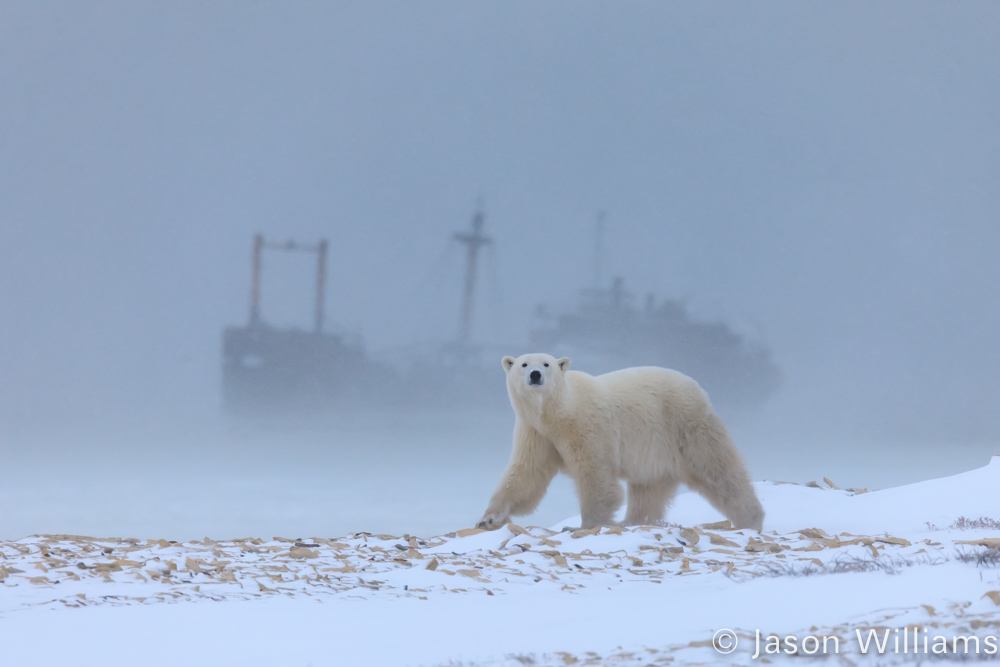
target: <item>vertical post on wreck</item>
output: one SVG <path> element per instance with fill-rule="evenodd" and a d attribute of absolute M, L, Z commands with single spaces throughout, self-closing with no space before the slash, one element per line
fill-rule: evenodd
<path fill-rule="evenodd" d="M 453 238 L 466 245 L 466 266 L 461 316 L 459 341 L 464 351 L 468 349 L 471 341 L 471 327 L 474 303 L 474 295 L 479 249 L 483 246 L 491 243 L 493 239 L 483 234 L 484 216 L 481 210 L 478 208 L 472 219 L 472 230 L 468 233 L 455 233 Z"/>
<path fill-rule="evenodd" d="M 605 215 L 605 211 L 599 211 L 597 217 L 595 243 L 594 270 L 594 289 L 599 290 L 602 286 L 603 250 L 603 238 Z"/>
<path fill-rule="evenodd" d="M 323 332 L 324 318 L 325 282 L 326 274 L 326 262 L 328 242 L 326 239 L 321 239 L 317 247 L 317 274 L 316 291 L 315 314 L 315 331 L 318 335 Z"/>
<path fill-rule="evenodd" d="M 261 234 L 254 235 L 254 242 L 252 258 L 252 274 L 251 293 L 250 316 L 249 321 L 252 326 L 259 323 L 260 280 L 261 268 L 261 255 L 264 244 L 264 240 Z"/>

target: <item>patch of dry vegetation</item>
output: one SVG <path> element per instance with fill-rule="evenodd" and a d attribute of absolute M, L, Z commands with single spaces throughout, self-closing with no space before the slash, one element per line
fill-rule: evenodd
<path fill-rule="evenodd" d="M 979 529 L 1000 530 L 1000 521 L 989 517 L 980 517 L 977 519 L 971 519 L 961 516 L 948 528 L 963 530 Z"/>

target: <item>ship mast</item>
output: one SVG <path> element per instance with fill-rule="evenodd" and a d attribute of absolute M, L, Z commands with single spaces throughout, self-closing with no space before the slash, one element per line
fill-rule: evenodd
<path fill-rule="evenodd" d="M 252 262 L 251 302 L 249 323 L 251 327 L 261 324 L 260 309 L 261 275 L 262 263 L 262 251 L 266 249 L 270 250 L 315 252 L 317 256 L 317 272 L 315 288 L 315 300 L 314 329 L 316 334 L 322 334 L 324 323 L 325 284 L 326 278 L 326 263 L 328 247 L 328 240 L 322 239 L 314 246 L 296 242 L 292 240 L 282 243 L 266 242 L 262 234 L 255 234 L 254 239 Z"/>
<path fill-rule="evenodd" d="M 595 240 L 594 273 L 594 289 L 599 291 L 602 287 L 603 249 L 603 238 L 605 218 L 605 211 L 599 211 L 597 216 Z"/>
<path fill-rule="evenodd" d="M 469 349 L 471 340 L 471 329 L 474 301 L 474 295 L 479 251 L 482 246 L 488 245 L 492 242 L 491 238 L 483 234 L 484 215 L 478 207 L 471 221 L 471 232 L 458 232 L 453 235 L 455 239 L 466 246 L 466 265 L 459 337 L 459 341 L 464 352 Z"/>

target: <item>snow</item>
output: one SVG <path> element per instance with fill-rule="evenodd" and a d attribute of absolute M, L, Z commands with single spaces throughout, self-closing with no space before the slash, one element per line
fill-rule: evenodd
<path fill-rule="evenodd" d="M 47 664 L 108 664 L 117 656 L 141 656 L 143 664 L 242 665 L 474 665 L 567 664 L 751 664 L 755 634 L 838 636 L 841 657 L 861 661 L 854 630 L 912 628 L 927 635 L 997 637 L 1000 624 L 1000 456 L 988 465 L 965 473 L 881 491 L 841 490 L 828 482 L 812 485 L 764 482 L 755 484 L 767 512 L 764 533 L 731 530 L 702 498 L 691 493 L 679 495 L 664 525 L 559 532 L 563 525 L 579 525 L 577 516 L 549 529 L 511 525 L 490 533 L 469 529 L 429 538 L 358 533 L 340 538 L 204 540 L 179 543 L 156 539 L 37 536 L 0 543 L 0 647 L 12 663 L 30 659 Z M 737 632 L 741 646 L 726 656 L 711 646 L 712 635 L 725 627 Z M 885 653 L 877 664 L 904 664 L 918 658 L 911 653 Z"/>

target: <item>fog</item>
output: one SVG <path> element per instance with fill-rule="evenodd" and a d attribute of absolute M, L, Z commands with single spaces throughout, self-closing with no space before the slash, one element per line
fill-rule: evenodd
<path fill-rule="evenodd" d="M 222 328 L 248 322 L 252 237 L 330 242 L 325 303 L 329 329 L 362 340 L 370 353 L 398 359 L 416 344 L 449 341 L 458 336 L 463 257 L 452 238 L 481 206 L 492 241 L 480 270 L 472 339 L 523 354 L 537 304 L 569 310 L 594 277 L 595 221 L 605 211 L 602 269 L 639 293 L 683 300 L 694 317 L 722 322 L 769 347 L 784 381 L 761 409 L 730 424 L 756 479 L 832 479 L 845 486 L 888 486 L 981 466 L 1000 449 L 999 263 L 1000 77 L 999 7 L 991 3 L 631 3 L 300 3 L 4 2 L 0 7 L 0 498 L 0 537 L 13 538 L 36 532 L 129 533 L 145 537 L 336 534 L 349 530 L 433 532 L 471 525 L 481 512 L 509 453 L 512 417 L 505 402 L 489 410 L 382 411 L 332 415 L 320 425 L 265 424 L 226 417 L 220 402 Z M 312 326 L 313 264 L 302 256 L 266 256 L 260 308 L 275 327 Z M 530 522 L 556 521 L 575 511 L 572 485 L 562 478 Z M 428 376 L 430 393 L 449 380 Z"/>

